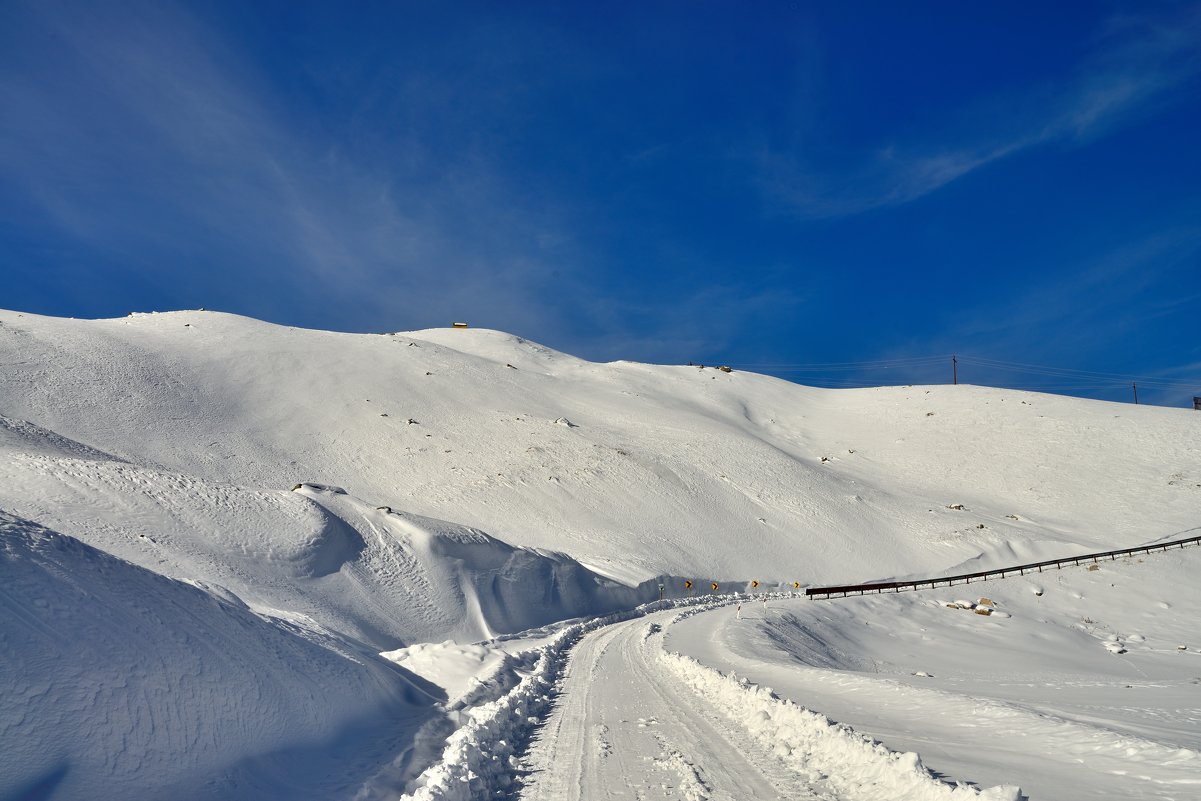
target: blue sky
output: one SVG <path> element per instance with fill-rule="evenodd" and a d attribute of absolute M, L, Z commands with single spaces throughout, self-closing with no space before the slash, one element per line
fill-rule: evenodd
<path fill-rule="evenodd" d="M 1128 400 L 1136 378 L 1141 401 L 1182 406 L 1201 393 L 1201 11 L 1199 3 L 542 3 L 56 2 L 9 0 L 0 14 L 0 307 L 66 316 L 121 316 L 131 311 L 205 307 L 296 325 L 352 331 L 410 330 L 462 320 L 519 334 L 588 358 L 768 365 L 763 371 L 823 385 L 948 381 L 950 353 L 959 353 L 961 380 Z M 1012 364 L 1052 366 L 1057 372 L 1018 371 Z"/>

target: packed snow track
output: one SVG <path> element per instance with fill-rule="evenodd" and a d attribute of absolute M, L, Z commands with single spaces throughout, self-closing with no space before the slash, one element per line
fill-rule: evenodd
<path fill-rule="evenodd" d="M 582 639 L 569 663 L 557 707 L 542 730 L 528 758 L 528 785 L 520 797 L 542 801 L 614 798 L 828 798 L 833 796 L 790 775 L 771 755 L 756 748 L 745 733 L 739 732 L 663 668 L 660 641 L 649 629 L 678 613 L 663 612 L 610 626 Z"/>
<path fill-rule="evenodd" d="M 982 791 L 972 787 L 950 785 L 933 777 L 913 754 L 898 754 L 816 714 L 774 697 L 772 693 L 663 650 L 663 628 L 690 612 L 667 610 L 607 626 L 581 639 L 571 655 L 559 689 L 558 700 L 523 762 L 520 798 L 553 801 L 616 798 L 659 799 L 855 799 L 920 798 L 1017 798 L 1016 787 Z"/>

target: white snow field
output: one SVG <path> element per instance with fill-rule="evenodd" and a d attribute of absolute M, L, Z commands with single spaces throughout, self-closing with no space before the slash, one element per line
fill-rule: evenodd
<path fill-rule="evenodd" d="M 83 322 L 0 310 L 0 799 L 584 798 L 892 798 L 1201 799 L 1201 548 L 959 588 L 825 601 L 744 598 L 684 599 L 683 578 L 743 591 L 753 578 L 769 589 L 962 572 L 1184 536 L 1201 524 L 1201 414 L 959 385 L 822 391 L 736 370 L 584 361 L 504 333 L 470 328 L 358 336 L 289 328 L 213 312 L 176 312 Z M 995 602 L 990 616 L 942 604 L 982 595 Z M 657 597 L 660 579 L 670 601 L 634 610 Z"/>

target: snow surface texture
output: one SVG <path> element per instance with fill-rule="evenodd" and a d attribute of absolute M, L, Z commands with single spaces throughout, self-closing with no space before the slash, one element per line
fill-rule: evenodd
<path fill-rule="evenodd" d="M 1197 525 L 1201 486 L 1194 413 L 965 386 L 819 390 L 753 374 L 688 367 L 589 363 L 498 331 L 441 329 L 389 335 L 353 335 L 293 329 L 211 312 L 142 313 L 118 320 L 74 321 L 0 311 L 0 358 L 6 366 L 0 413 L 144 467 L 266 493 L 307 480 L 337 484 L 368 503 L 471 527 L 511 544 L 564 552 L 608 575 L 639 582 L 663 573 L 704 578 L 840 583 L 952 567 L 971 560 L 998 565 L 1045 556 L 1131 545 Z M 44 507 L 13 511 L 40 522 L 57 509 Z M 83 514 L 57 522 L 63 533 L 76 534 Z M 20 486 L 0 503 L 36 499 Z"/>
<path fill-rule="evenodd" d="M 957 607 L 944 590 L 824 601 L 782 600 L 744 606 L 742 619 L 727 611 L 692 617 L 667 630 L 668 646 L 713 667 L 771 685 L 776 693 L 839 720 L 898 749 L 921 751 L 925 763 L 943 775 L 970 778 L 983 784 L 1018 782 L 1031 798 L 1107 801 L 1201 799 L 1201 596 L 1194 587 L 1201 568 L 1201 548 L 1102 563 L 1096 571 L 1083 566 L 1026 577 L 953 588 L 957 593 L 984 592 L 996 612 L 986 617 Z M 980 594 L 973 594 L 968 604 L 974 610 Z"/>
<path fill-rule="evenodd" d="M 371 643 L 380 651 L 415 640 L 454 637 L 470 640 L 535 626 L 554 619 L 631 606 L 640 599 L 638 592 L 598 577 L 563 555 L 514 548 L 475 529 L 387 509 L 334 490 L 307 484 L 294 491 L 245 488 L 106 459 L 53 455 L 57 441 L 47 436 L 36 440 L 37 452 L 11 451 L 12 445 L 0 439 L 0 480 L 5 507 L 154 570 L 177 577 L 194 578 L 225 586 L 257 609 L 297 615 Z"/>
<path fill-rule="evenodd" d="M 1166 538 L 1201 523 L 1201 454 L 1195 413 L 962 386 L 820 391 L 761 376 L 688 367 L 588 363 L 498 331 L 441 329 L 404 334 L 352 335 L 299 330 L 211 312 L 140 314 L 117 320 L 79 321 L 0 311 L 0 507 L 2 511 L 0 796 L 174 798 L 395 798 L 446 754 L 445 738 L 517 688 L 559 627 L 512 637 L 504 635 L 576 617 L 594 618 L 656 598 L 661 575 L 668 597 L 683 595 L 682 576 L 729 591 L 757 578 L 765 588 L 979 569 Z M 1123 592 L 1164 585 L 1160 626 L 1114 623 L 1048 584 L 1040 616 L 1080 623 L 1050 654 L 1015 603 L 1003 600 L 990 617 L 896 598 L 858 600 L 880 621 L 899 614 L 956 616 L 930 664 L 908 664 L 907 682 L 943 682 L 972 626 L 1015 624 L 1022 663 L 994 663 L 1031 684 L 1069 668 L 1077 681 L 1113 682 L 1105 660 L 1138 660 L 1147 649 L 1197 660 L 1185 622 L 1197 620 L 1198 590 L 1189 574 L 1156 568 L 1182 556 L 1148 557 L 1146 577 Z M 1133 711 L 1102 710 L 1099 739 L 1116 730 L 1103 771 L 1164 774 L 1164 798 L 1187 784 L 1197 709 L 1174 674 L 1142 684 L 1125 676 Z M 725 664 L 721 653 L 693 655 L 725 672 L 817 666 L 851 683 L 884 661 L 861 618 L 841 612 L 764 631 L 750 666 Z M 896 724 L 901 711 L 845 713 L 835 692 L 818 702 L 788 694 L 956 777 L 1026 784 L 992 748 L 927 755 L 921 736 Z M 718 726 L 712 743 L 673 741 L 650 721 L 636 731 L 655 769 L 688 797 L 719 797 L 717 768 L 691 759 L 698 750 L 741 765 L 743 743 Z M 1059 739 L 1062 754 L 1039 755 L 1038 774 L 1060 789 L 1081 746 Z M 640 691 L 697 704 L 669 671 L 655 670 Z M 1078 724 L 1095 712 L 1082 694 L 1069 717 L 1045 701 L 1028 714 Z M 744 762 L 764 788 L 787 785 L 762 753 Z M 610 665 L 589 641 L 627 636 L 616 626 L 580 640 L 588 664 Z M 840 649 L 780 657 L 805 637 L 841 644 Z M 931 699 L 915 695 L 908 715 L 925 718 Z M 612 744 L 613 734 L 595 730 L 580 745 Z M 654 664 L 651 651 L 621 650 L 642 665 Z M 1177 755 L 1142 747 L 1179 743 Z"/>
<path fill-rule="evenodd" d="M 725 676 L 686 657 L 663 651 L 663 632 L 688 615 L 712 607 L 713 602 L 701 600 L 702 607 L 685 611 L 646 609 L 650 620 L 607 621 L 604 629 L 585 638 L 571 656 L 569 667 L 557 688 L 560 695 L 528 757 L 518 763 L 524 777 L 521 797 L 543 801 L 571 801 L 605 796 L 607 789 L 640 797 L 703 799 L 710 798 L 937 799 L 976 798 L 1016 801 L 1021 795 L 1017 787 L 981 789 L 944 783 L 924 769 L 917 754 L 899 754 L 744 681 Z M 688 601 L 665 601 L 669 607 Z"/>
<path fill-rule="evenodd" d="M 689 601 L 672 601 L 565 627 L 525 659 L 534 663 L 512 690 L 495 700 L 470 710 L 466 722 L 449 737 L 441 759 L 420 775 L 413 791 L 402 799 L 464 801 L 512 793 L 516 784 L 532 783 L 522 796 L 560 799 L 597 797 L 607 787 L 636 786 L 639 778 L 628 773 L 624 762 L 617 777 L 569 773 L 566 782 L 559 772 L 571 769 L 577 759 L 605 759 L 630 748 L 630 739 L 587 716 L 573 715 L 571 699 L 552 715 L 556 693 L 570 691 L 560 678 L 572 647 L 588 633 L 609 627 L 600 656 L 622 652 L 627 660 L 657 651 L 659 660 L 642 662 L 636 677 L 613 671 L 586 671 L 587 695 L 601 697 L 610 692 L 627 693 L 630 679 L 665 679 L 668 672 L 704 699 L 706 708 L 731 718 L 789 768 L 789 786 L 772 785 L 772 790 L 786 796 L 795 790 L 798 775 L 819 797 L 869 801 L 904 798 L 916 801 L 978 798 L 988 801 L 1018 801 L 1022 795 L 1017 787 L 982 789 L 942 782 L 925 769 L 916 753 L 899 754 L 758 687 L 703 666 L 689 658 L 661 650 L 662 624 L 637 621 L 647 613 L 666 624 L 681 615 L 663 610 Z M 739 787 L 714 788 L 702 769 L 667 741 L 672 726 L 663 734 L 654 735 L 663 754 L 651 763 L 654 770 L 671 772 L 678 777 L 673 784 L 683 798 L 702 799 L 729 795 Z M 609 721 L 613 725 L 646 729 L 679 712 L 679 705 L 661 696 L 658 706 L 644 703 L 637 708 L 648 717 Z M 547 734 L 526 765 L 520 757 L 526 740 L 547 717 Z M 594 730 L 600 736 L 590 755 L 576 746 Z M 753 778 L 741 772 L 732 778 L 742 787 Z M 643 632 L 616 624 L 633 619 Z M 714 602 L 700 598 L 693 602 L 710 608 Z M 633 758 L 645 752 L 635 745 Z M 523 783 L 519 775 L 534 776 Z"/>
<path fill-rule="evenodd" d="M 322 799 L 341 792 L 386 751 L 407 741 L 438 700 L 438 689 L 408 677 L 401 669 L 319 631 L 298 629 L 263 619 L 222 589 L 172 580 L 25 521 L 0 513 L 0 722 L 0 798 L 184 798 L 205 799 L 275 797 Z"/>
<path fill-rule="evenodd" d="M 846 727 L 833 724 L 824 716 L 805 709 L 790 701 L 777 698 L 770 688 L 761 687 L 709 668 L 688 657 L 666 652 L 662 656 L 665 664 L 687 685 L 716 709 L 740 723 L 749 734 L 811 781 L 825 781 L 839 798 L 924 801 L 979 798 L 991 801 L 1020 801 L 1021 793 L 1018 787 L 994 788 L 984 791 L 964 785 L 950 786 L 934 777 L 922 764 L 917 753 L 895 753 Z"/>

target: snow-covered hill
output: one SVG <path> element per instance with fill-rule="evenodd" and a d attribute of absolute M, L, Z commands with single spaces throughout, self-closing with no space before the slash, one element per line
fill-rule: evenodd
<path fill-rule="evenodd" d="M 138 315 L 118 320 L 76 321 L 0 312 L 0 356 L 6 369 L 0 412 L 140 466 L 264 493 L 309 480 L 341 486 L 365 502 L 477 528 L 510 544 L 565 552 L 599 571 L 632 581 L 664 573 L 784 581 L 853 580 L 948 567 L 983 554 L 1035 555 L 1131 544 L 1194 526 L 1201 501 L 1201 418 L 1190 411 L 1117 404 L 965 386 L 900 387 L 859 390 L 815 390 L 764 376 L 696 367 L 589 363 L 495 331 L 442 329 L 391 335 L 350 335 L 287 328 L 209 311 Z M 30 509 L 37 520 L 49 509 Z"/>
<path fill-rule="evenodd" d="M 681 577 L 785 584 L 860 580 L 995 565 L 1142 543 L 1201 525 L 1201 414 L 958 385 L 821 391 L 758 375 L 697 367 L 589 363 L 501 332 L 468 328 L 359 336 L 295 329 L 213 312 L 142 313 L 118 320 L 79 321 L 0 311 L 0 579 L 3 687 L 0 722 L 0 797 L 75 797 L 97 781 L 117 795 L 190 798 L 341 797 L 403 786 L 451 720 L 446 688 L 376 656 L 382 650 L 434 677 L 452 647 L 404 648 L 449 639 L 462 643 L 632 606 L 657 596 L 656 577 L 669 575 L 667 593 L 679 594 Z M 474 687 L 471 698 L 501 691 L 511 679 Z M 517 669 L 487 653 L 465 659 Z"/>

